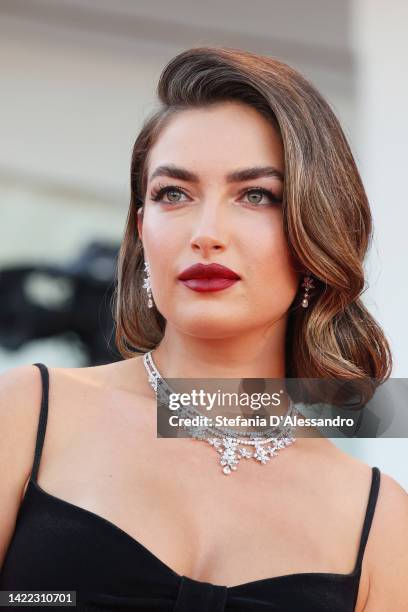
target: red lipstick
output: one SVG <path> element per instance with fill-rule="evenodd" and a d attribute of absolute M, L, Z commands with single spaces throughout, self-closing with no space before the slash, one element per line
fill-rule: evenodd
<path fill-rule="evenodd" d="M 184 270 L 178 277 L 183 284 L 191 289 L 199 292 L 210 291 L 218 291 L 228 287 L 240 280 L 240 276 L 232 270 L 220 264 L 213 263 L 211 264 L 204 264 L 198 263 Z"/>

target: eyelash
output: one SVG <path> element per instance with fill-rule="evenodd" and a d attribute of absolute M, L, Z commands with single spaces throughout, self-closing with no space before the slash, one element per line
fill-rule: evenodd
<path fill-rule="evenodd" d="M 184 195 L 187 195 L 181 187 L 174 185 L 163 186 L 160 183 L 158 188 L 152 190 L 151 196 L 151 200 L 156 202 L 160 201 L 165 194 L 170 191 L 176 191 L 180 192 Z M 262 187 L 251 187 L 244 191 L 243 195 L 254 192 L 259 192 L 266 196 L 270 198 L 273 203 L 277 204 L 282 202 L 282 200 L 275 196 L 273 192 L 269 190 Z M 265 204 L 257 204 L 249 202 L 247 203 L 255 207 L 265 206 Z M 178 204 L 183 202 L 165 202 L 165 204 Z"/>

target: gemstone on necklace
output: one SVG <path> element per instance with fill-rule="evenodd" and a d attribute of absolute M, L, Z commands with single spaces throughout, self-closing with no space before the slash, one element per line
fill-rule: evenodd
<path fill-rule="evenodd" d="M 269 462 L 270 458 L 277 455 L 277 451 L 284 448 L 296 441 L 292 427 L 282 428 L 275 427 L 268 429 L 262 437 L 256 436 L 246 440 L 245 436 L 251 436 L 256 432 L 245 432 L 241 438 L 233 429 L 217 427 L 213 428 L 201 426 L 192 430 L 190 426 L 184 426 L 190 433 L 191 437 L 208 442 L 221 455 L 220 460 L 223 473 L 227 475 L 236 470 L 241 458 L 253 458 L 263 465 Z M 157 398 L 166 401 L 172 391 L 168 384 L 163 380 L 154 363 L 150 351 L 143 356 L 143 362 L 148 375 L 148 380 Z M 197 412 L 192 406 L 184 407 L 184 414 L 192 416 Z M 291 399 L 287 415 L 297 411 Z M 254 447 L 253 452 L 239 445 L 250 445 Z M 264 446 L 272 440 L 274 446 Z M 280 431 L 279 435 L 275 436 L 275 430 Z M 220 437 L 214 438 L 214 432 Z"/>

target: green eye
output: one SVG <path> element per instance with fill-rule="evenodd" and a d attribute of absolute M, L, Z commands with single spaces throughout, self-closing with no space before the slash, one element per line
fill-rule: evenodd
<path fill-rule="evenodd" d="M 262 187 L 247 189 L 241 196 L 255 197 L 255 200 L 249 200 L 249 203 L 255 207 L 266 206 L 271 203 L 275 204 L 283 202 L 273 192 Z M 177 197 L 181 195 L 188 197 L 180 187 L 176 186 L 159 186 L 159 188 L 152 191 L 151 196 L 152 201 L 167 203 L 167 204 L 174 203 L 179 203 L 183 201 Z M 265 196 L 271 201 L 263 203 L 262 199 Z M 167 194 L 168 200 L 164 202 L 163 197 Z"/>
<path fill-rule="evenodd" d="M 186 195 L 179 187 L 173 186 L 168 186 L 166 187 L 162 187 L 157 190 L 152 192 L 151 197 L 152 201 L 162 201 L 164 195 L 169 194 L 173 194 L 179 195 L 181 194 Z M 177 203 L 181 200 L 175 199 L 170 199 L 168 203 L 173 202 Z"/>
<path fill-rule="evenodd" d="M 280 203 L 283 201 L 277 197 L 273 192 L 264 188 L 252 188 L 247 190 L 244 195 L 251 196 L 259 197 L 261 198 L 255 201 L 251 200 L 250 199 L 250 203 L 256 205 L 264 205 L 261 201 L 263 196 L 267 196 L 273 203 Z"/>

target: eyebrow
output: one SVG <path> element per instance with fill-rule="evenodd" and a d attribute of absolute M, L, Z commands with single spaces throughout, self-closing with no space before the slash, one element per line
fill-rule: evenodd
<path fill-rule="evenodd" d="M 284 181 L 283 172 L 272 166 L 257 166 L 251 168 L 239 169 L 227 174 L 225 177 L 227 183 L 241 182 L 264 177 L 273 177 L 278 179 L 283 182 Z M 150 181 L 159 176 L 164 176 L 194 183 L 199 183 L 199 178 L 197 174 L 186 169 L 171 164 L 169 165 L 162 165 L 157 167 L 151 176 Z"/>

